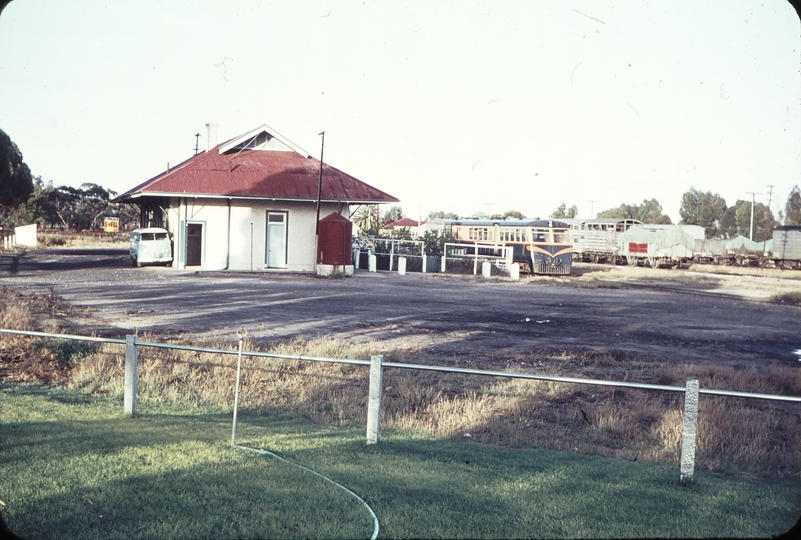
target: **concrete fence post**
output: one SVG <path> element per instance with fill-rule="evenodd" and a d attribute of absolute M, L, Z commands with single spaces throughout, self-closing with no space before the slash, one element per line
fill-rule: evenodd
<path fill-rule="evenodd" d="M 482 277 L 485 278 L 490 278 L 491 276 L 491 268 L 492 264 L 488 261 L 483 261 L 482 264 Z"/>
<path fill-rule="evenodd" d="M 371 359 L 369 385 L 368 410 L 367 415 L 367 445 L 378 444 L 380 437 L 380 413 L 382 397 L 383 375 L 382 371 L 383 355 L 372 355 Z"/>
<path fill-rule="evenodd" d="M 443 252 L 443 254 L 441 260 L 441 273 L 446 273 L 446 248 Z"/>
<path fill-rule="evenodd" d="M 422 273 L 426 273 L 427 271 L 427 257 L 425 253 L 423 253 L 422 258 Z"/>
<path fill-rule="evenodd" d="M 406 257 L 402 256 L 400 256 L 398 260 L 398 274 L 402 276 L 406 274 Z"/>
<path fill-rule="evenodd" d="M 511 279 L 516 281 L 520 279 L 520 264 L 515 262 L 510 265 L 510 277 Z"/>
<path fill-rule="evenodd" d="M 137 385 L 138 376 L 137 371 L 138 353 L 136 335 L 126 335 L 125 363 L 124 374 L 124 413 L 132 415 L 136 413 Z"/>
<path fill-rule="evenodd" d="M 368 271 L 371 272 L 376 272 L 377 268 L 377 261 L 376 256 L 373 252 L 369 252 L 368 259 Z"/>
<path fill-rule="evenodd" d="M 681 483 L 691 483 L 694 479 L 695 452 L 696 446 L 696 433 L 698 413 L 699 395 L 699 380 L 691 380 L 686 383 L 684 414 L 684 419 L 682 439 L 682 446 L 680 462 L 680 479 Z"/>

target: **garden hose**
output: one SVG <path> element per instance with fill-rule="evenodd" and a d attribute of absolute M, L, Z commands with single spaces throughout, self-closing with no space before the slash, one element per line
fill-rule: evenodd
<path fill-rule="evenodd" d="M 347 493 L 361 503 L 370 515 L 373 522 L 373 533 L 369 540 L 375 540 L 379 532 L 379 522 L 374 512 L 364 500 L 356 494 L 347 488 L 339 484 L 327 477 L 313 470 L 285 459 L 272 452 L 266 450 L 253 448 L 234 444 L 232 447 L 269 456 L 310 473 L 333 485 Z"/>
<path fill-rule="evenodd" d="M 376 515 L 363 499 L 350 490 L 319 473 L 313 470 L 289 461 L 267 450 L 252 448 L 235 444 L 237 416 L 243 344 L 247 332 L 243 327 L 236 332 L 239 339 L 239 350 L 237 367 L 233 421 L 231 444 L 232 447 L 257 453 L 275 458 L 283 462 L 310 473 L 333 485 L 347 493 L 361 503 L 366 509 L 370 515 L 373 522 L 373 533 L 369 540 L 375 540 L 379 532 L 379 524 Z"/>

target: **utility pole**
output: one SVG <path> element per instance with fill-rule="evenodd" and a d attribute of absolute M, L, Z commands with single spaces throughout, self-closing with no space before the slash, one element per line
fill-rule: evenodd
<path fill-rule="evenodd" d="M 599 202 L 596 200 L 589 200 L 586 202 L 590 202 L 591 203 L 591 207 L 590 218 L 593 219 L 595 218 L 594 211 L 594 202 Z"/>
<path fill-rule="evenodd" d="M 196 133 L 195 137 L 196 139 L 196 143 L 194 151 L 195 151 L 195 155 L 197 155 L 199 150 L 199 141 L 200 133 Z"/>
<path fill-rule="evenodd" d="M 750 222 L 750 229 L 749 240 L 753 241 L 754 223 L 754 214 L 755 198 L 756 192 L 745 192 L 752 195 L 751 215 Z"/>
<path fill-rule="evenodd" d="M 324 149 L 325 131 L 323 131 L 317 135 L 322 136 L 321 149 L 320 170 L 318 188 L 317 206 L 316 225 L 316 235 L 319 235 L 320 208 L 321 204 L 321 197 L 323 174 L 323 163 Z"/>
<path fill-rule="evenodd" d="M 769 189 L 769 200 L 767 210 L 764 216 L 764 222 L 765 220 L 763 235 L 763 241 L 766 242 L 767 240 L 767 233 L 769 225 L 768 219 L 769 215 L 772 201 L 772 193 L 774 185 L 768 185 Z"/>

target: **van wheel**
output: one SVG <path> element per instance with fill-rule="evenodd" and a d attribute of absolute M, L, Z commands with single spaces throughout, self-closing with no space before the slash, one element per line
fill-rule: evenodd
<path fill-rule="evenodd" d="M 141 268 L 142 267 L 142 263 L 136 258 L 134 258 L 133 260 L 132 258 L 133 265 L 137 267 L 137 268 Z"/>

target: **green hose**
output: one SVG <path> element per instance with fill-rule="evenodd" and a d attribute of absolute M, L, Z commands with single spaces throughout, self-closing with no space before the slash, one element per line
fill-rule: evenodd
<path fill-rule="evenodd" d="M 247 330 L 240 327 L 237 331 L 237 335 L 239 339 L 239 346 L 237 367 L 235 389 L 235 394 L 231 443 L 232 447 L 257 453 L 275 458 L 283 462 L 308 472 L 341 489 L 359 501 L 367 510 L 373 521 L 373 533 L 369 540 L 376 540 L 379 530 L 379 524 L 376 515 L 363 499 L 348 489 L 315 471 L 297 464 L 291 462 L 273 453 L 266 450 L 251 448 L 235 444 L 236 436 L 237 416 L 242 360 L 244 338 L 247 336 Z"/>
<path fill-rule="evenodd" d="M 364 500 L 350 490 L 317 472 L 313 470 L 291 462 L 273 453 L 266 450 L 259 449 L 233 444 L 231 445 L 235 448 L 250 451 L 275 458 L 283 462 L 303 470 L 312 474 L 335 486 L 344 491 L 360 502 L 366 509 L 372 518 L 373 524 L 373 533 L 369 540 L 375 540 L 379 532 L 379 524 L 376 516 L 372 509 L 368 506 Z"/>

